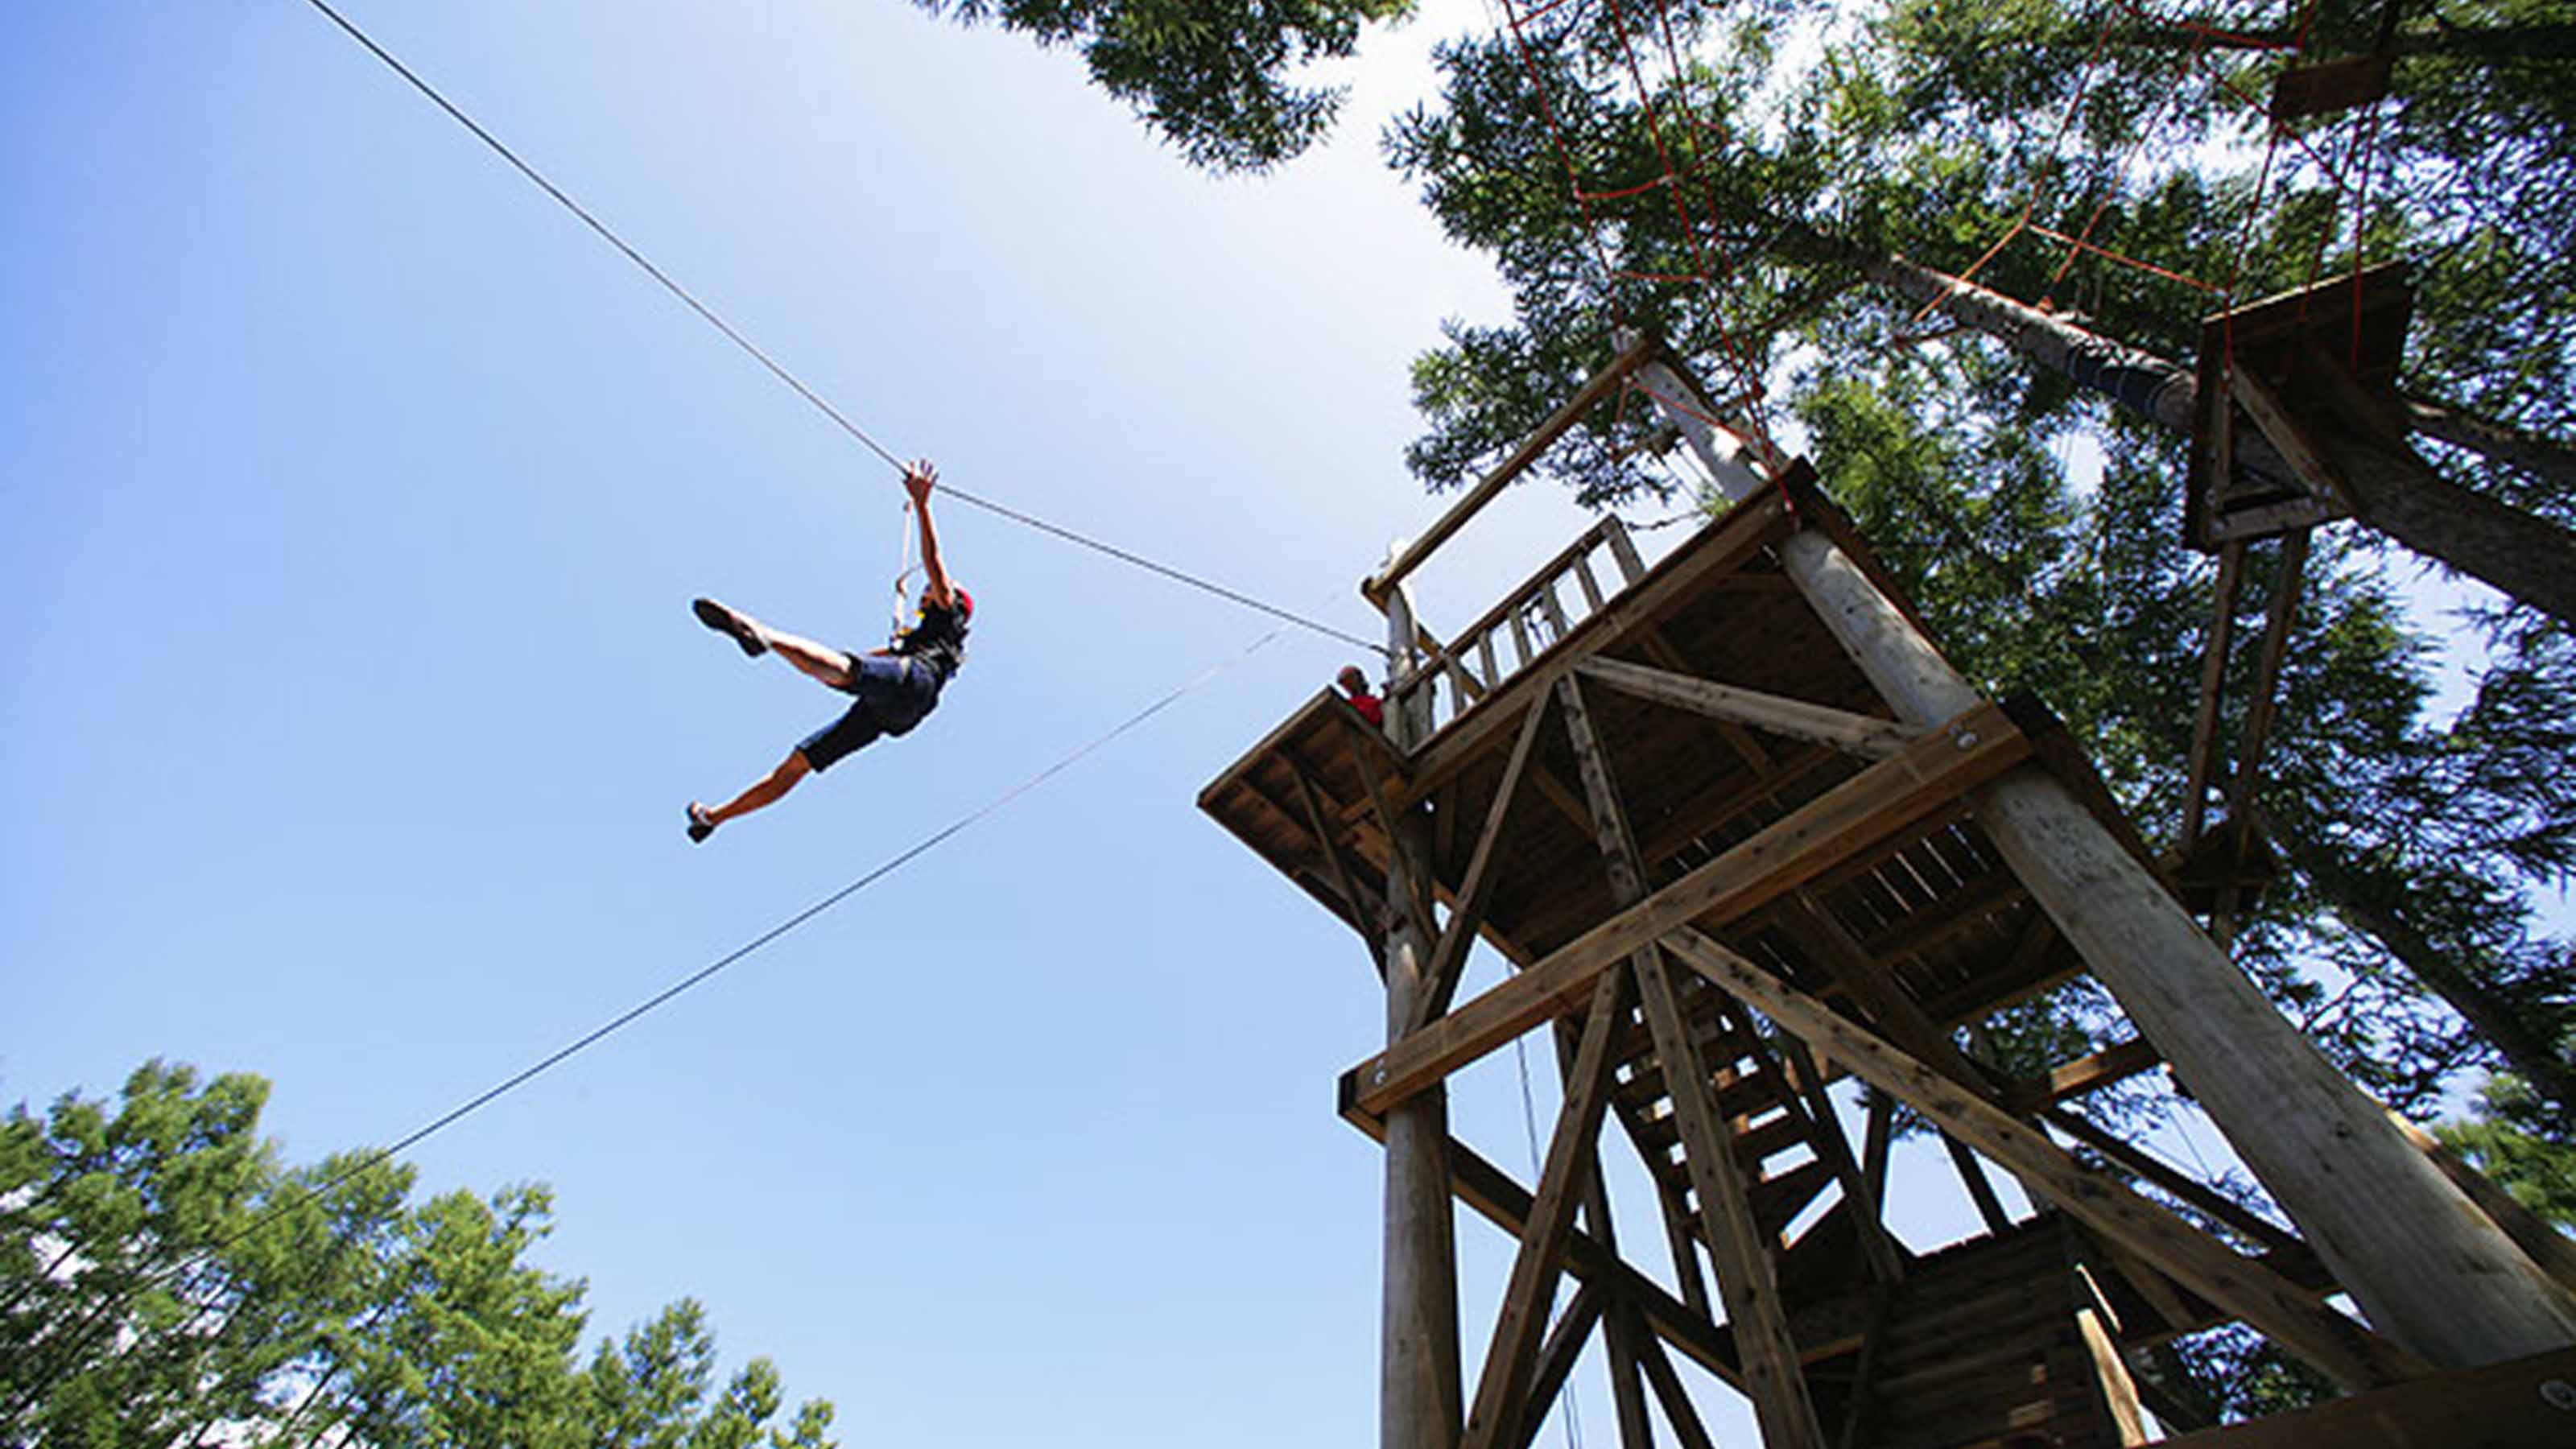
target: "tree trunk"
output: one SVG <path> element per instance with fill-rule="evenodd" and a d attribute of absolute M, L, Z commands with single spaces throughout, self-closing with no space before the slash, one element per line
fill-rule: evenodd
<path fill-rule="evenodd" d="M 2276 816 L 2262 815 L 2258 823 L 2347 924 L 2375 940 L 2503 1054 L 2513 1071 L 2540 1093 L 2576 1114 L 2576 1068 L 2504 998 L 2492 991 L 2391 908 L 2372 902 L 2362 883 L 2331 848 L 2295 830 L 2283 830 Z"/>
<path fill-rule="evenodd" d="M 2391 1125 L 2384 1110 L 2343 1077 L 2054 774 L 2030 764 L 1976 789 L 1976 817 L 2012 870 L 2200 1101 L 2376 1326 L 2417 1355 L 2445 1367 L 2500 1362 L 2576 1341 L 2576 1299 L 2553 1281 Z M 1822 530 L 1804 530 L 1777 547 L 1782 570 L 1903 721 L 1932 728 L 1979 704 L 1978 696 L 1913 622 Z M 1667 402 L 1659 403 L 1727 497 L 1740 500 L 1771 485 L 1748 461 L 1746 444 Z M 1654 363 L 1644 370 L 1659 397 L 1690 397 L 1694 391 Z"/>
<path fill-rule="evenodd" d="M 2576 488 L 2576 450 L 2556 441 L 2517 429 L 2505 424 L 2419 398 L 2404 398 L 2405 421 L 2416 431 L 2568 488 Z"/>
<path fill-rule="evenodd" d="M 2466 574 L 2576 626 L 2576 533 L 2445 480 L 2411 451 L 2375 447 L 2347 431 L 2336 431 L 2325 439 L 2326 453 L 2352 489 L 2366 522 L 2420 554 Z M 2190 368 L 2079 329 L 2060 318 L 1897 256 L 1877 254 L 1808 229 L 1794 228 L 1789 244 L 1809 260 L 1854 267 L 1879 283 L 1938 310 L 1965 327 L 1988 334 L 2028 358 L 2186 437 L 2192 433 L 2198 404 L 2197 378 Z M 2289 481 L 2296 476 L 2258 431 L 2240 433 L 2240 462 L 2257 473 Z"/>

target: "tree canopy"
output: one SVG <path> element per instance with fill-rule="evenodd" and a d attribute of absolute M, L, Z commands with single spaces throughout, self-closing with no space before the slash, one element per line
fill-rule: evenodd
<path fill-rule="evenodd" d="M 1679 64 L 1630 70 L 1641 7 L 1579 6 L 1527 31 L 1448 44 L 1445 96 L 1390 126 L 1385 147 L 1455 240 L 1490 252 L 1515 291 L 1508 322 L 1452 325 L 1414 371 L 1427 429 L 1409 460 L 1434 490 L 1474 477 L 1611 353 L 1614 327 L 1651 322 L 1728 394 L 1730 349 L 1750 351 L 1749 374 L 1788 385 L 1753 406 L 1802 434 L 1826 487 L 1854 514 L 1960 667 L 1990 692 L 2037 692 L 2074 726 L 2151 839 L 2171 839 L 2181 813 L 2199 659 L 2211 635 L 2211 563 L 2180 543 L 2181 439 L 1975 332 L 1947 326 L 1890 284 L 1898 258 L 1958 272 L 2129 346 L 2188 360 L 2218 290 L 2248 300 L 2402 256 L 2421 285 L 2402 385 L 2526 429 L 2563 433 L 2572 372 L 2565 168 L 2571 141 L 2564 39 L 2534 5 L 2465 5 L 2396 32 L 2392 95 L 2379 109 L 2266 133 L 2259 103 L 2283 65 L 2369 49 L 2382 8 L 2320 0 L 2299 54 L 2215 12 L 2198 32 L 2124 5 L 1890 3 L 1836 14 L 1801 0 L 1726 5 L 1666 0 Z M 2248 920 L 2235 954 L 2353 1078 L 2402 1109 L 2431 1113 L 2475 1070 L 2506 1068 L 2450 1141 L 2562 1224 L 2576 1132 L 2576 966 L 2536 909 L 2576 868 L 2566 626 L 2506 603 L 2483 619 L 2493 650 L 2463 710 L 2433 710 L 2429 621 L 2410 616 L 2375 534 L 2347 528 L 2317 534 L 2259 797 L 2266 834 L 2289 868 Z M 1547 460 L 1554 474 L 1596 503 L 1670 485 L 1651 461 L 1652 410 L 1606 405 Z M 1997 1048 L 2046 1056 L 2111 1029 L 2109 1002 L 2079 988 L 1993 1024 Z M 2571 498 L 2544 475 L 2432 443 L 2426 451 L 2471 487 L 2564 521 Z M 2315 1390 L 2276 1356 L 2237 1338 L 2200 1355 L 2238 1407 Z M 2228 732 L 2240 725 L 2257 619 L 2245 619 L 2230 664 Z M 2263 600 L 2281 554 L 2263 549 L 2245 598 Z"/>
<path fill-rule="evenodd" d="M 579 1364 L 584 1286 L 523 1261 L 551 1227 L 551 1197 L 541 1185 L 512 1186 L 483 1197 L 457 1190 L 414 1202 L 412 1169 L 362 1151 L 290 1168 L 257 1129 L 270 1088 L 259 1078 L 152 1061 L 134 1071 L 114 1103 L 67 1094 L 40 1116 L 20 1104 L 0 1126 L 0 1336 L 16 1347 L 0 1359 L 0 1444 L 62 1446 L 362 1443 L 374 1449 L 753 1449 L 831 1449 L 832 1404 L 811 1399 L 780 1425 L 781 1378 L 771 1361 L 757 1357 L 718 1387 L 716 1338 L 699 1303 L 682 1299 Z"/>
<path fill-rule="evenodd" d="M 1342 88 L 1299 84 L 1294 78 L 1314 61 L 1351 56 L 1365 24 L 1392 21 L 1412 12 L 1411 0 L 985 0 L 914 0 L 925 9 L 967 24 L 995 23 L 1050 47 L 1065 46 L 1081 51 L 1093 82 L 1123 102 L 1195 166 L 1221 171 L 1261 171 L 1292 158 L 1329 131 L 1341 108 Z"/>

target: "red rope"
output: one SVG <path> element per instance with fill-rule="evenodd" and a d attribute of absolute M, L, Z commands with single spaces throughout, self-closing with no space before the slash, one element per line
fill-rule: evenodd
<path fill-rule="evenodd" d="M 2341 177 L 2321 154 L 2307 144 L 2303 137 L 2283 123 L 2271 120 L 2266 106 L 2249 95 L 2230 78 L 2211 63 L 2205 45 L 2195 55 L 2194 65 L 2246 106 L 2263 114 L 2273 142 L 2286 138 L 2299 147 L 2340 190 L 2344 185 Z M 2113 0 L 2138 19 L 2151 25 L 2162 23 L 2146 11 L 2134 0 Z M 2304 21 L 2298 38 L 2292 49 L 2304 48 L 2305 40 Z"/>
<path fill-rule="evenodd" d="M 2079 75 L 2078 85 L 2047 146 L 2048 164 L 2054 165 L 2061 157 L 2064 141 L 2081 109 L 2111 33 L 2112 16 L 2107 10 L 2092 48 Z M 1981 269 L 2030 226 L 2040 198 L 2040 184 L 2034 184 L 2022 210 L 2007 233 L 1988 247 L 1958 279 L 1962 282 L 1973 282 Z M 1945 298 L 1926 303 L 1907 323 L 1902 331 L 1909 334 L 1942 306 Z"/>
<path fill-rule="evenodd" d="M 1567 172 L 1569 184 L 1605 277 L 1613 272 L 1605 244 L 1601 241 L 1598 222 L 1585 198 L 1571 147 L 1548 99 L 1546 84 L 1532 56 L 1513 0 L 1502 0 L 1503 15 L 1513 39 L 1516 52 L 1530 80 L 1540 113 Z"/>
<path fill-rule="evenodd" d="M 1665 138 L 1662 116 L 1639 63 L 1623 0 L 1606 0 L 1616 27 L 1622 55 L 1629 71 L 1658 161 L 1668 176 L 1677 170 Z M 1764 396 L 1759 374 L 1719 308 L 1712 302 L 1710 313 L 1718 325 L 1722 353 L 1736 374 L 1740 390 L 1756 398 Z M 1668 187 L 1677 220 L 1681 223 L 1699 285 L 1709 286 L 1711 269 L 1697 219 L 1692 213 L 1683 187 Z M 1766 467 L 1775 467 L 1779 451 L 1771 436 L 1761 407 L 1749 407 L 1745 413 L 1762 445 Z M 1674 91 L 1684 94 L 1686 87 L 1677 52 L 1672 52 Z M 1664 31 L 1669 39 L 1670 23 L 1664 0 L 1655 0 Z"/>
<path fill-rule="evenodd" d="M 1566 170 L 1570 189 L 1606 278 L 1707 288 L 1715 276 L 1731 275 L 1735 263 L 1715 270 L 1703 240 L 1701 219 L 1693 212 L 1684 182 L 1696 179 L 1700 152 L 1694 144 L 1684 162 L 1676 164 L 1675 147 L 1667 142 L 1663 116 L 1639 59 L 1627 12 L 1619 0 L 1607 0 L 1622 53 L 1660 170 L 1658 176 L 1638 185 L 1599 191 L 1586 190 L 1567 130 L 1547 100 L 1544 77 L 1532 52 L 1526 23 L 1564 0 L 1523 15 L 1513 0 L 1502 0 L 1506 26 L 1523 69 L 1530 76 L 1548 132 Z M 1632 199 L 1660 189 L 1670 198 L 1692 266 L 1688 272 L 1668 272 L 1613 265 L 1594 203 Z M 1713 305 L 1720 356 L 1750 399 L 1767 395 L 1748 348 Z M 1673 70 L 1673 88 L 1684 116 L 1684 138 L 1695 140 L 1694 131 L 1707 131 L 1690 108 L 1687 79 L 1663 0 L 1656 0 L 1658 17 Z M 1766 470 L 1777 473 L 1779 453 L 1759 407 L 1749 407 L 1746 414 L 1757 437 Z M 1717 212 L 1713 186 L 1708 188 L 1711 225 Z M 1732 432 L 1737 425 L 1716 419 L 1707 420 Z"/>
<path fill-rule="evenodd" d="M 2071 237 L 2043 226 L 2033 224 L 2028 230 L 2048 239 L 2067 243 L 2070 247 L 2070 259 L 2078 253 L 2088 253 L 2209 293 L 2218 294 L 2222 289 L 2210 283 L 2107 248 L 2079 237 Z"/>
<path fill-rule="evenodd" d="M 1578 189 L 1577 195 L 1588 201 L 1605 201 L 1625 199 L 1658 188 L 1672 185 L 1675 180 L 1671 173 L 1667 172 L 1652 179 L 1633 186 L 1606 191 L 1585 191 Z"/>
<path fill-rule="evenodd" d="M 2365 121 L 2363 152 L 2359 173 L 2359 193 L 2354 210 L 2353 270 L 2351 292 L 2352 302 L 2349 344 L 2351 368 L 2357 376 L 2360 368 L 2363 288 L 2362 284 L 2365 243 L 2364 229 L 2367 213 L 2370 157 L 2378 138 L 2378 123 L 2386 108 L 2384 97 L 2372 109 Z"/>

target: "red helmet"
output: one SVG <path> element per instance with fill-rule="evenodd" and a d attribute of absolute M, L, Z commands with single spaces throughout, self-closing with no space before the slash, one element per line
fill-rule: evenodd
<path fill-rule="evenodd" d="M 962 618 L 971 619 L 974 611 L 974 603 L 971 595 L 964 588 L 952 584 L 950 590 L 956 608 Z"/>

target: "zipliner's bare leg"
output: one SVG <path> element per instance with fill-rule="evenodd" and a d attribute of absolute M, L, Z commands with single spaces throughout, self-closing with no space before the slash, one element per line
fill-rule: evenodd
<path fill-rule="evenodd" d="M 770 627 L 749 614 L 712 599 L 700 598 L 692 606 L 703 624 L 733 637 L 747 653 L 775 652 L 801 672 L 835 689 L 848 689 L 854 672 L 851 657 L 841 650 Z"/>
<path fill-rule="evenodd" d="M 768 648 L 801 672 L 833 688 L 846 689 L 852 680 L 852 662 L 849 655 L 839 649 L 760 625 L 755 625 Z"/>
<path fill-rule="evenodd" d="M 791 751 L 769 775 L 747 788 L 731 800 L 705 811 L 705 819 L 711 825 L 717 825 L 764 808 L 783 797 L 812 771 L 801 750 Z M 693 801 L 692 814 L 698 809 Z"/>

